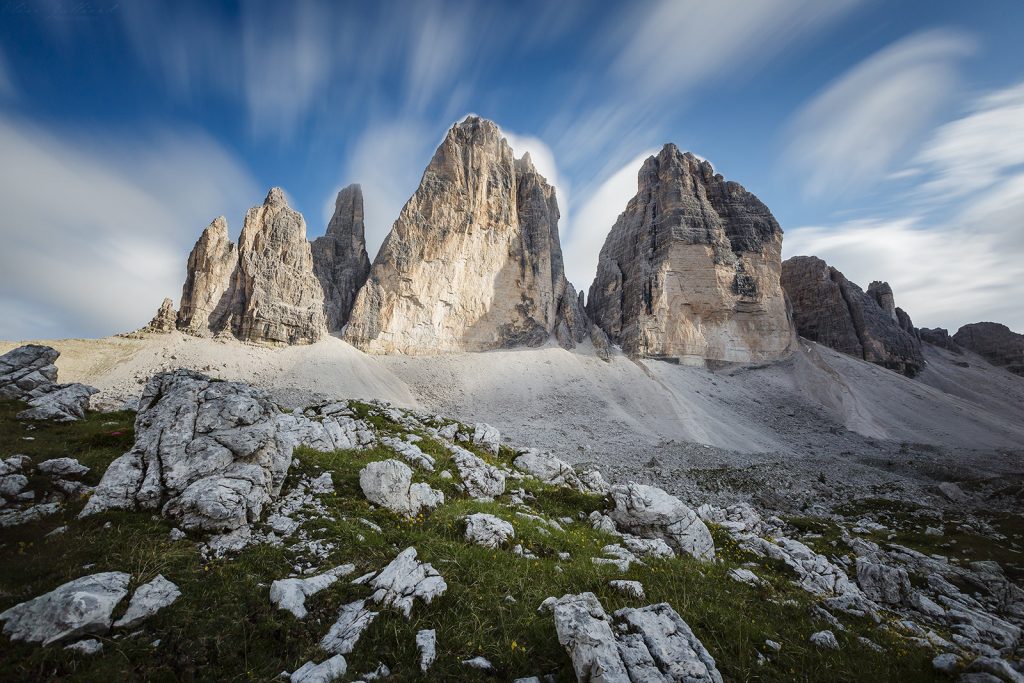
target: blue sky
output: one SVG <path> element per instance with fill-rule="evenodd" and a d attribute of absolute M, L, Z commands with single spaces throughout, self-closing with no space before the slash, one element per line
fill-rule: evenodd
<path fill-rule="evenodd" d="M 142 326 L 165 296 L 179 297 L 187 252 L 204 226 L 222 213 L 236 237 L 246 208 L 260 202 L 268 187 L 280 184 L 306 218 L 310 238 L 322 234 L 336 190 L 352 181 L 363 184 L 371 259 L 449 125 L 471 112 L 496 120 L 519 153 L 527 150 L 558 189 L 568 274 L 579 289 L 588 289 L 603 238 L 632 193 L 641 159 L 669 140 L 702 156 L 763 199 L 786 229 L 784 252 L 819 254 L 864 287 L 872 279 L 887 279 L 918 326 L 951 326 L 991 318 L 1024 332 L 1024 94 L 1024 3 L 860 0 L 657 1 L 269 3 L 156 2 L 96 0 L 3 0 L 0 7 L 0 226 L 0 339 L 103 335 Z"/>

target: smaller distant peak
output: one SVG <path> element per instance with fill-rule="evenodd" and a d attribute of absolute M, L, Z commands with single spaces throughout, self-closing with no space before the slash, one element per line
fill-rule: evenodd
<path fill-rule="evenodd" d="M 270 189 L 263 205 L 283 205 L 287 206 L 287 200 L 283 189 L 275 186 Z"/>

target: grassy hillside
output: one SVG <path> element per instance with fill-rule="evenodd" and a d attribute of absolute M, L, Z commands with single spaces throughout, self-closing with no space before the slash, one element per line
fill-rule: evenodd
<path fill-rule="evenodd" d="M 607 505 L 601 497 L 543 485 L 532 479 L 509 480 L 508 489 L 524 488 L 532 496 L 531 511 L 548 519 L 571 518 L 561 531 L 516 515 L 505 495 L 492 504 L 468 500 L 441 471 L 456 471 L 447 450 L 423 432 L 419 446 L 437 459 L 436 473 L 416 477 L 445 492 L 446 503 L 431 514 L 408 520 L 369 504 L 359 489 L 358 472 L 368 462 L 395 456 L 388 448 L 327 453 L 298 448 L 285 492 L 304 476 L 330 472 L 337 491 L 320 498 L 329 516 L 304 522 L 309 535 L 335 544 L 327 559 L 314 562 L 321 569 L 354 562 L 356 573 L 306 600 L 309 614 L 303 621 L 273 607 L 268 598 L 270 582 L 291 575 L 293 566 L 313 559 L 285 546 L 253 545 L 234 557 L 206 562 L 193 538 L 170 541 L 171 523 L 150 513 L 106 513 L 78 520 L 84 500 L 70 502 L 61 513 L 28 525 L 0 530 L 0 611 L 73 579 L 103 570 L 131 572 L 133 587 L 161 574 L 180 586 L 183 597 L 132 633 L 109 633 L 101 655 L 86 656 L 55 646 L 44 648 L 0 639 L 0 680 L 269 680 L 310 660 L 321 661 L 328 656 L 317 646 L 342 605 L 370 593 L 348 579 L 383 566 L 410 545 L 445 577 L 449 590 L 429 605 L 416 602 L 410 619 L 386 610 L 363 635 L 349 661 L 349 681 L 385 663 L 394 673 L 392 680 L 473 680 L 489 678 L 460 664 L 480 654 L 496 665 L 496 680 L 553 673 L 561 680 L 574 680 L 569 658 L 558 642 L 551 615 L 536 612 L 545 597 L 592 590 L 608 610 L 667 601 L 682 615 L 716 660 L 725 679 L 736 681 L 796 681 L 933 680 L 932 651 L 913 646 L 870 621 L 847 620 L 838 651 L 823 651 L 807 642 L 811 633 L 830 627 L 812 615 L 812 598 L 792 584 L 787 571 L 741 551 L 724 531 L 713 528 L 719 560 L 708 564 L 687 558 L 648 560 L 623 572 L 591 562 L 613 538 L 591 528 L 585 515 Z M 23 452 L 37 461 L 67 455 L 92 468 L 86 480 L 95 485 L 109 461 L 132 445 L 132 413 L 92 414 L 82 423 L 26 425 L 15 420 L 18 403 L 0 403 L 0 458 Z M 472 512 L 489 512 L 513 523 L 517 541 L 538 557 L 526 560 L 506 548 L 493 550 L 466 543 L 462 519 Z M 414 633 L 424 628 L 437 629 L 438 659 L 426 677 L 420 674 Z M 408 431 L 370 405 L 352 404 L 382 434 L 404 435 Z M 643 602 L 618 593 L 607 584 L 615 578 L 641 581 L 647 594 Z M 767 585 L 756 589 L 727 577 L 728 570 L 748 565 Z M 36 476 L 31 483 L 39 501 L 48 494 L 49 478 Z M 476 449 L 481 458 L 509 465 L 514 453 L 504 448 L 496 458 Z M 880 654 L 857 640 L 864 635 L 885 649 Z M 766 638 L 783 644 L 778 654 L 763 646 Z M 66 524 L 65 533 L 46 535 Z"/>

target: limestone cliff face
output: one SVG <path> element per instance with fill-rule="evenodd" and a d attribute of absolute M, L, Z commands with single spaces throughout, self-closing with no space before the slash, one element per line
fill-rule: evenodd
<path fill-rule="evenodd" d="M 495 123 L 475 117 L 453 126 L 424 172 L 419 188 L 405 206 L 373 263 L 368 280 L 356 298 L 344 338 L 367 352 L 421 354 L 483 350 L 520 345 L 544 344 L 564 319 L 582 319 L 582 312 L 565 279 L 557 228 L 559 214 L 554 190 L 536 170 L 527 156 L 517 161 Z M 576 321 L 568 334 L 559 336 L 563 344 L 572 344 L 584 338 Z"/>
<path fill-rule="evenodd" d="M 638 191 L 613 226 L 600 253 L 597 276 L 590 289 L 586 310 L 591 320 L 629 355 L 670 358 L 697 365 L 705 361 L 751 362 L 775 359 L 787 354 L 795 339 L 780 281 L 782 230 L 765 205 L 737 183 L 726 181 L 708 164 L 668 143 L 657 156 L 648 157 L 638 175 Z"/>
<path fill-rule="evenodd" d="M 1024 376 L 1024 336 L 1014 332 L 1004 325 L 992 322 L 980 322 L 962 326 L 953 336 L 953 340 L 958 344 L 977 353 L 993 364 L 1015 374 Z"/>
<path fill-rule="evenodd" d="M 841 272 L 815 257 L 792 257 L 782 264 L 782 284 L 793 306 L 793 316 L 797 331 L 802 336 L 843 352 L 912 377 L 924 366 L 920 338 L 908 315 L 895 305 L 892 289 L 886 282 L 872 282 L 867 293 L 845 278 Z"/>
<path fill-rule="evenodd" d="M 314 273 L 311 247 L 306 238 L 306 227 L 302 215 L 289 207 L 280 188 L 272 188 L 261 206 L 251 208 L 246 215 L 238 246 L 239 262 L 232 280 L 231 312 L 233 333 L 241 340 L 282 344 L 302 344 L 315 342 L 325 334 L 324 292 Z"/>
<path fill-rule="evenodd" d="M 224 327 L 231 301 L 229 289 L 238 261 L 237 248 L 229 239 L 226 219 L 222 216 L 216 219 L 204 230 L 188 258 L 186 279 L 183 287 L 176 327 L 182 331 L 197 336 L 212 336 Z"/>
<path fill-rule="evenodd" d="M 275 344 L 299 344 L 315 342 L 326 333 L 323 291 L 313 271 L 313 262 L 302 215 L 288 207 L 281 189 L 273 187 L 262 206 L 251 208 L 247 214 L 238 247 L 229 241 L 226 220 L 221 216 L 206 228 L 190 254 L 176 327 L 183 332 L 199 336 L 231 334 L 245 341 Z"/>
<path fill-rule="evenodd" d="M 324 294 L 324 303 L 328 329 L 332 331 L 340 331 L 347 321 L 357 292 L 366 280 L 371 267 L 366 250 L 362 191 L 358 184 L 353 184 L 340 191 L 336 199 L 335 209 L 325 235 L 313 241 L 312 252 L 314 271 L 321 284 Z"/>

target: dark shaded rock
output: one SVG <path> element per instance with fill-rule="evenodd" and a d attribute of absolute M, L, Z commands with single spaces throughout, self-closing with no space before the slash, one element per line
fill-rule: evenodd
<path fill-rule="evenodd" d="M 892 291 L 887 283 L 873 282 L 866 293 L 835 269 L 816 257 L 797 256 L 782 263 L 782 284 L 791 302 L 797 333 L 804 337 L 843 352 L 912 377 L 924 366 L 919 339 L 908 315 L 895 306 Z"/>
<path fill-rule="evenodd" d="M 597 275 L 587 299 L 587 316 L 630 355 L 684 360 L 697 363 L 708 360 L 739 362 L 773 360 L 789 352 L 794 337 L 779 279 L 782 230 L 766 206 L 737 183 L 725 181 L 710 164 L 669 144 L 656 156 L 648 157 L 638 175 L 638 193 L 632 198 L 610 232 L 601 251 Z"/>
<path fill-rule="evenodd" d="M 340 330 L 347 321 L 358 290 L 365 282 L 369 273 L 370 265 L 365 245 L 364 211 L 361 187 L 356 183 L 341 190 L 337 195 L 334 213 L 328 225 L 326 234 L 312 242 L 312 251 L 314 271 L 324 290 L 324 304 L 328 329 L 332 331 Z"/>
<path fill-rule="evenodd" d="M 920 328 L 918 331 L 919 336 L 922 341 L 945 349 L 958 354 L 963 354 L 963 348 L 955 342 L 947 330 L 943 328 Z"/>
<path fill-rule="evenodd" d="M 980 322 L 962 326 L 953 336 L 953 340 L 959 345 L 980 355 L 990 363 L 1018 375 L 1024 376 L 1024 336 L 1014 332 L 1004 325 L 992 322 Z"/>
<path fill-rule="evenodd" d="M 57 379 L 57 370 L 55 363 L 60 353 L 48 346 L 29 344 L 14 349 L 0 356 L 0 398 L 26 400 L 38 397 L 51 390 Z"/>

